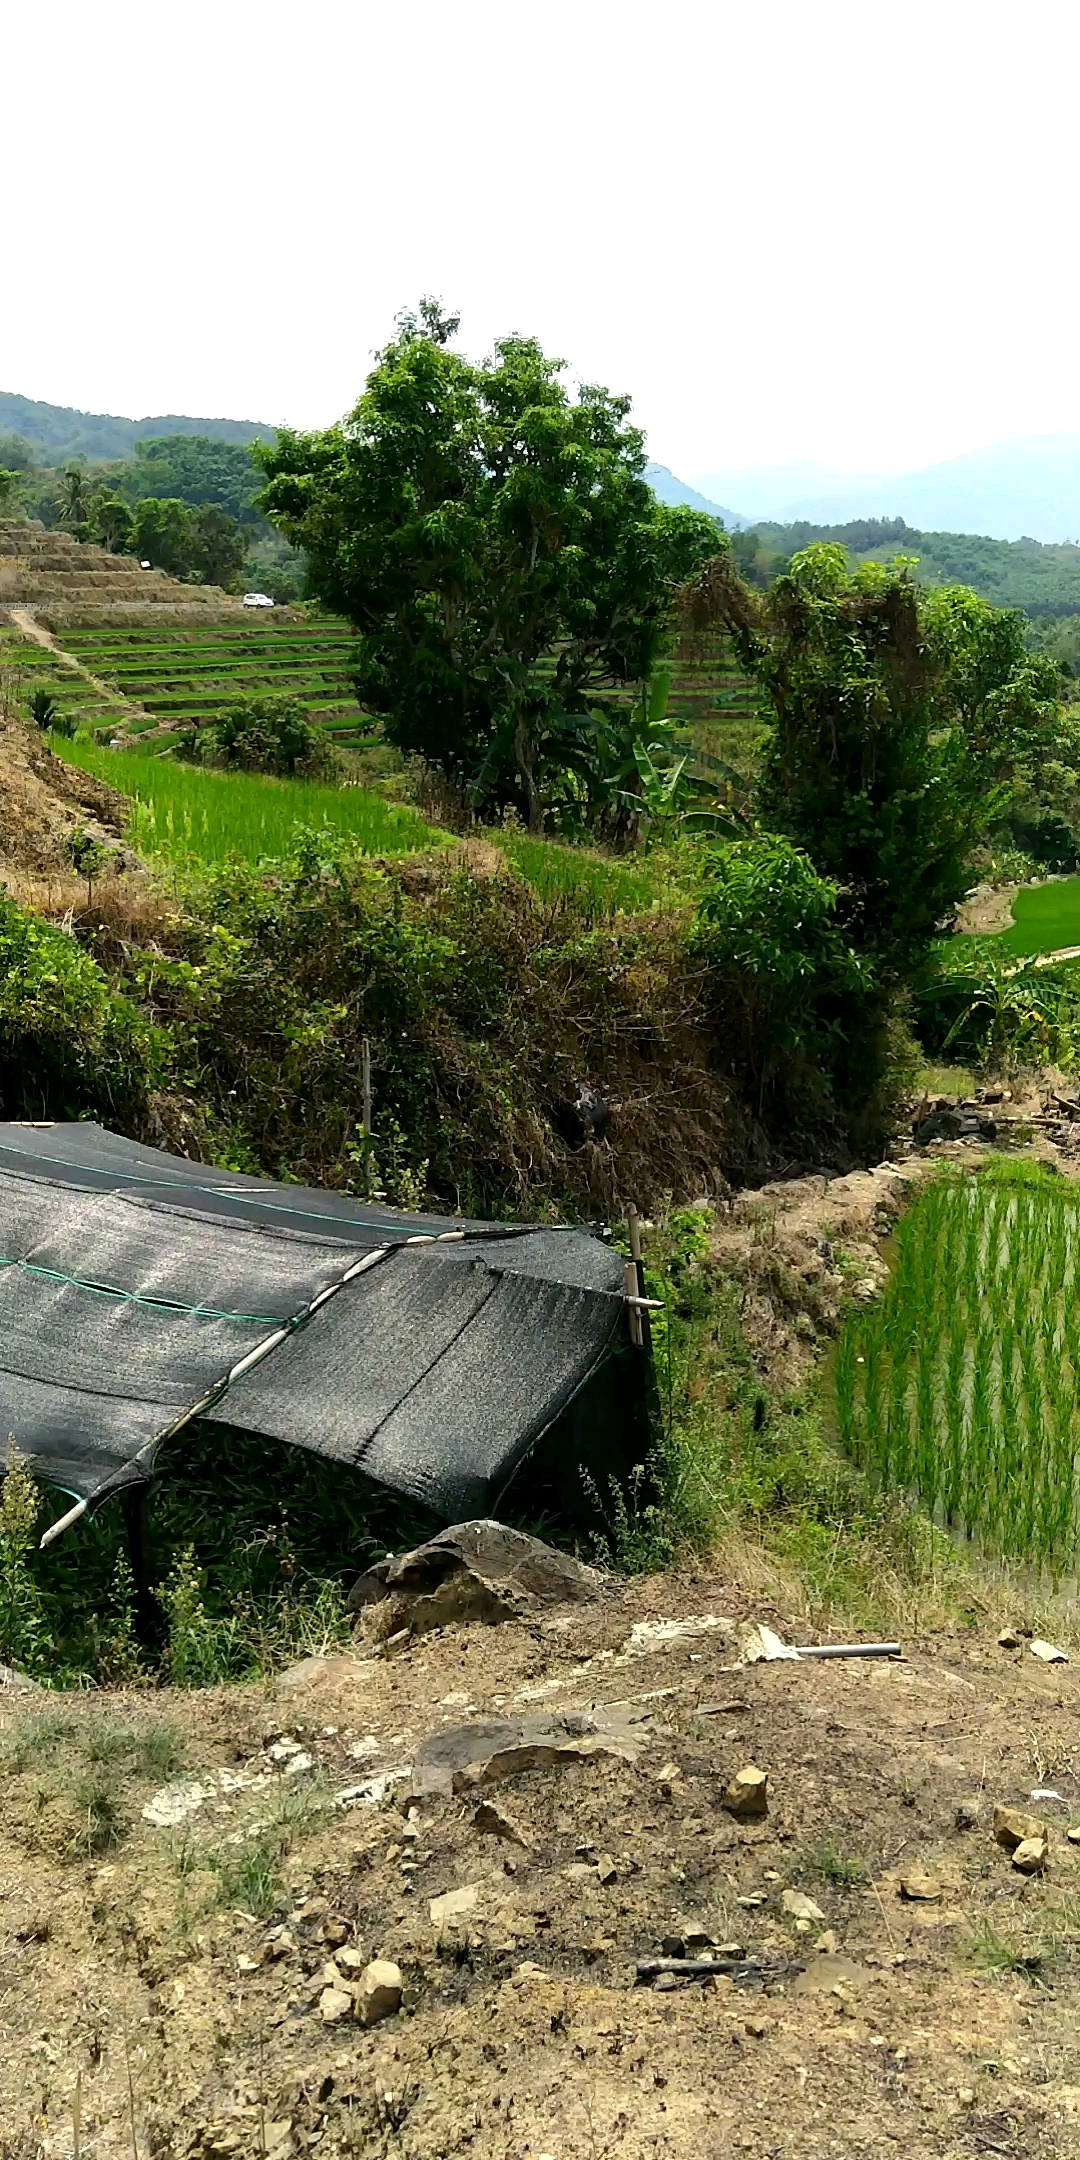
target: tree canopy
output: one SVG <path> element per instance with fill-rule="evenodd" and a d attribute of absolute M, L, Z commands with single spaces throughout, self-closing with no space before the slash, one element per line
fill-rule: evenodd
<path fill-rule="evenodd" d="M 403 315 L 351 415 L 338 426 L 308 435 L 286 430 L 255 454 L 267 477 L 260 504 L 289 541 L 306 552 L 310 591 L 357 626 L 357 695 L 399 748 L 420 754 L 483 802 L 517 801 L 534 830 L 561 795 L 582 801 L 597 728 L 613 720 L 648 741 L 647 685 L 665 648 L 675 587 L 721 545 L 713 520 L 691 511 L 661 507 L 644 479 L 644 438 L 629 420 L 629 399 L 589 384 L 572 397 L 560 379 L 562 366 L 529 337 L 503 337 L 488 362 L 475 365 L 451 347 L 457 322 L 426 301 L 418 317 Z"/>
<path fill-rule="evenodd" d="M 922 589 L 905 559 L 849 572 L 843 547 L 823 542 L 799 552 L 761 600 L 719 563 L 687 590 L 690 621 L 724 623 L 769 700 L 772 725 L 757 802 L 764 824 L 792 839 L 839 889 L 838 921 L 857 949 L 871 955 L 880 983 L 902 979 L 969 885 L 971 850 L 1060 742 L 1059 678 L 1053 664 L 1026 651 L 1022 617 L 994 610 L 965 588 Z"/>

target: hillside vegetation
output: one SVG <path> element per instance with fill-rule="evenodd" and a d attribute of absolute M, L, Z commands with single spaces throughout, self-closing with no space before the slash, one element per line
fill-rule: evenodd
<path fill-rule="evenodd" d="M 141 439 L 158 436 L 197 436 L 220 443 L 245 444 L 255 439 L 271 440 L 274 430 L 264 423 L 222 419 L 206 419 L 175 415 L 160 415 L 137 420 L 82 411 L 0 391 L 0 464 L 7 463 L 5 438 L 12 437 L 32 447 L 42 465 L 80 457 L 93 461 L 126 458 Z"/>
<path fill-rule="evenodd" d="M 832 526 L 804 521 L 786 524 L 759 522 L 736 537 L 734 544 L 739 565 L 758 583 L 768 581 L 793 552 L 820 542 L 842 545 L 853 567 L 870 562 L 884 563 L 899 555 L 916 559 L 919 581 L 935 586 L 958 582 L 969 586 L 993 606 L 1020 609 L 1034 620 L 1075 616 L 1080 612 L 1080 546 L 1071 543 L 1045 544 L 1029 539 L 1003 541 L 971 534 L 921 531 L 897 519 L 858 519 Z"/>
<path fill-rule="evenodd" d="M 582 1482 L 580 1524 L 521 1483 L 500 1504 L 603 1564 L 580 1604 L 484 1627 L 393 1600 L 354 1616 L 342 1596 L 361 1568 L 437 1527 L 349 1465 L 197 1422 L 164 1444 L 138 1545 L 110 1505 L 38 1544 L 68 1506 L 9 1445 L 0 1458 L 2 2160 L 116 2151 L 170 2160 L 447 2160 L 763 2153 L 1064 2160 L 1075 2147 L 1079 1770 L 1075 1750 L 1077 1327 L 1080 974 L 1010 950 L 1073 919 L 1077 881 L 1032 885 L 999 939 L 948 936 L 963 898 L 1003 925 L 1002 875 L 1080 857 L 1080 734 L 1056 656 L 974 591 L 813 541 L 765 578 L 754 543 L 651 496 L 625 402 L 594 386 L 575 398 L 534 340 L 509 338 L 481 365 L 454 350 L 455 323 L 430 301 L 402 319 L 344 426 L 263 445 L 261 511 L 305 550 L 312 601 L 268 619 L 78 534 L 153 501 L 178 546 L 199 504 L 67 487 L 64 529 L 12 525 L 0 662 L 0 1114 L 34 1120 L 85 1118 L 211 1164 L 484 1219 L 639 1221 L 655 1375 L 652 1453 L 622 1485 Z M 902 1640 L 903 1660 L 759 1661 L 762 1621 L 793 1644 Z M 470 1769 L 449 1792 L 425 1770 L 459 1746 Z M 185 452 L 141 461 L 183 486 Z M 196 494 L 213 460 L 191 439 Z"/>

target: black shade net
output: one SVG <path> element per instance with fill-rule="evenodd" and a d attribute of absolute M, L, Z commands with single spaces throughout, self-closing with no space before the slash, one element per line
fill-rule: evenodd
<path fill-rule="evenodd" d="M 595 1236 L 565 1229 L 523 1230 L 400 1213 L 341 1196 L 208 1169 L 83 1124 L 45 1127 L 0 1126 L 0 1446 L 8 1433 L 44 1478 L 91 1503 L 150 1474 L 157 1445 L 195 1414 L 314 1452 L 364 1473 L 450 1519 L 490 1508 L 536 1442 L 626 1339 L 621 1260 Z"/>

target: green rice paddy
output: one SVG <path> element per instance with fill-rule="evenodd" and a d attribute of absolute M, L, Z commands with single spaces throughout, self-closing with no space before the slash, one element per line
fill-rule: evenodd
<path fill-rule="evenodd" d="M 103 750 L 91 743 L 51 737 L 51 748 L 133 799 L 129 831 L 132 844 L 144 856 L 163 856 L 184 867 L 281 857 L 295 845 L 298 827 L 328 828 L 354 841 L 363 852 L 375 855 L 400 855 L 447 843 L 451 837 L 427 825 L 415 810 L 358 787 L 339 787 L 239 773 L 224 773 L 133 752 Z"/>
<path fill-rule="evenodd" d="M 879 1304 L 851 1320 L 839 1340 L 834 1371 L 836 1413 L 842 1442 L 855 1461 L 885 1486 L 911 1493 L 945 1523 L 981 1539 L 1009 1558 L 1030 1560 L 1060 1571 L 1074 1562 L 1080 1531 L 1076 1453 L 1080 1439 L 1080 1190 L 1046 1175 L 1023 1179 L 1006 1166 L 974 1176 L 944 1178 L 920 1197 L 900 1226 L 888 1289 Z"/>
<path fill-rule="evenodd" d="M 1080 945 L 1080 876 L 1055 880 L 1019 890 L 1012 903 L 1012 924 L 999 934 L 1001 944 L 1018 956 L 1037 954 Z"/>

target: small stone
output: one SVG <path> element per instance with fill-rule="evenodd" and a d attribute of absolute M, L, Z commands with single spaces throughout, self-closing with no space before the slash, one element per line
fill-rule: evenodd
<path fill-rule="evenodd" d="M 656 1978 L 653 1983 L 654 1992 L 668 1992 L 676 1990 L 680 1986 L 679 1976 L 669 1972 L 661 1972 Z"/>
<path fill-rule="evenodd" d="M 1002 1629 L 997 1638 L 998 1646 L 1010 1650 L 1018 1650 L 1021 1646 L 1021 1638 L 1015 1629 L 1010 1626 Z"/>
<path fill-rule="evenodd" d="M 429 1905 L 429 1914 L 432 1925 L 438 1929 L 473 1910 L 477 1902 L 479 1883 L 471 1883 L 432 1899 Z M 591 1868 L 585 1871 L 591 1873 Z"/>
<path fill-rule="evenodd" d="M 782 1896 L 781 1903 L 784 1911 L 795 1920 L 823 1922 L 825 1918 L 825 1914 L 815 1901 L 805 1894 L 796 1890 L 786 1889 Z"/>
<path fill-rule="evenodd" d="M 979 1812 L 978 1804 L 974 1802 L 961 1802 L 956 1808 L 954 1816 L 954 1823 L 956 1830 L 962 1832 L 971 1830 L 978 1826 Z"/>
<path fill-rule="evenodd" d="M 957 2101 L 960 2108 L 970 2109 L 975 2107 L 977 2098 L 975 2090 L 969 2087 L 959 2088 L 957 2094 Z"/>
<path fill-rule="evenodd" d="M 368 1964 L 356 1991 L 356 2015 L 362 2024 L 370 2026 L 397 2012 L 400 2008 L 403 1988 L 402 1974 L 397 1964 L 385 1959 L 375 1959 Z"/>
<path fill-rule="evenodd" d="M 868 1971 L 843 1955 L 822 1954 L 810 1963 L 802 1973 L 797 1975 L 792 1983 L 792 1992 L 796 1994 L 819 1992 L 833 1994 L 839 1985 L 848 1991 L 863 1985 L 869 1978 Z"/>
<path fill-rule="evenodd" d="M 1080 1845 L 1080 1826 L 1073 1826 L 1068 1829 L 1066 1833 L 1067 1839 L 1071 1844 Z"/>
<path fill-rule="evenodd" d="M 300 1742 L 288 1735 L 282 1735 L 268 1744 L 265 1751 L 269 1760 L 277 1767 L 283 1767 L 302 1751 Z"/>
<path fill-rule="evenodd" d="M 768 1774 L 750 1763 L 743 1767 L 728 1784 L 723 1799 L 723 1806 L 738 1820 L 762 1819 L 767 1813 L 768 1801 Z"/>
<path fill-rule="evenodd" d="M 1024 1875 L 1033 1875 L 1042 1872 L 1045 1866 L 1048 1852 L 1048 1839 L 1044 1836 L 1024 1838 L 1012 1851 L 1012 1866 Z"/>
<path fill-rule="evenodd" d="M 601 1884 L 607 1886 L 617 1881 L 618 1872 L 615 1862 L 611 1854 L 606 1852 L 601 1854 L 596 1864 L 596 1872 Z"/>
<path fill-rule="evenodd" d="M 672 1762 L 668 1762 L 657 1772 L 657 1780 L 662 1790 L 669 1787 L 681 1778 L 682 1774 L 679 1764 Z"/>
<path fill-rule="evenodd" d="M 835 1956 L 838 1948 L 836 1933 L 831 1929 L 826 1929 L 816 1940 L 814 1946 L 815 1952 L 820 1955 Z"/>
<path fill-rule="evenodd" d="M 941 1883 L 935 1878 L 920 1872 L 913 1872 L 901 1878 L 898 1887 L 898 1893 L 901 1899 L 910 1902 L 938 1902 L 943 1894 Z"/>
<path fill-rule="evenodd" d="M 319 1998 L 319 2009 L 322 2020 L 328 2024 L 340 2021 L 352 2015 L 354 2004 L 353 1992 L 337 1986 L 327 1986 L 322 1991 Z"/>
<path fill-rule="evenodd" d="M 364 1970 L 365 1960 L 361 1951 L 354 1946 L 345 1945 L 336 1951 L 333 1961 L 339 1972 L 351 1979 L 356 1977 Z"/>
<path fill-rule="evenodd" d="M 246 1954 L 241 1954 L 237 1960 L 237 1970 L 243 1974 L 249 1974 L 259 1970 L 262 1962 L 261 1957 L 252 1957 Z"/>
<path fill-rule="evenodd" d="M 343 1916 L 328 1914 L 324 1920 L 320 1932 L 321 1940 L 330 1947 L 337 1947 L 347 1942 L 351 1931 L 348 1923 Z"/>
<path fill-rule="evenodd" d="M 754 2017 L 744 2020 L 744 2028 L 748 2035 L 757 2039 L 763 2039 L 771 2029 L 769 2020 L 759 2017 Z"/>
<path fill-rule="evenodd" d="M 1019 1809 L 998 1805 L 994 1807 L 993 1822 L 994 1841 L 1010 1852 L 1024 1842 L 1045 1837 L 1047 1826 L 1039 1818 Z"/>
<path fill-rule="evenodd" d="M 1046 1663 L 1068 1662 L 1068 1655 L 1062 1649 L 1040 1638 L 1034 1638 L 1029 1645 L 1030 1653 L 1039 1660 Z"/>

